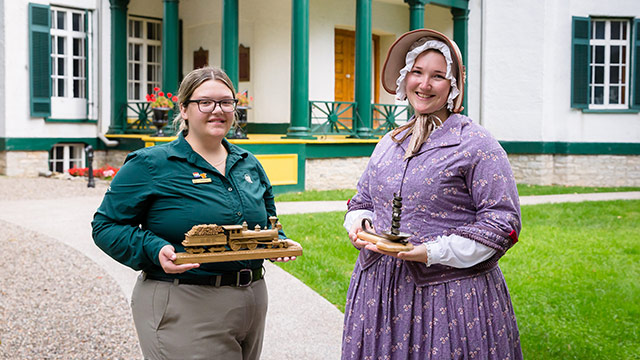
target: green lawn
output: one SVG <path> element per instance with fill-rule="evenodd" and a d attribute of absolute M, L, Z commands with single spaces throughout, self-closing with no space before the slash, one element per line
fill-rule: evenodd
<path fill-rule="evenodd" d="M 519 184 L 518 191 L 520 196 L 561 194 L 582 193 L 612 192 L 633 191 L 640 191 L 640 187 L 580 187 L 556 185 L 550 186 Z M 309 201 L 348 200 L 356 193 L 356 189 L 341 189 L 343 190 L 312 191 L 285 193 L 276 196 L 276 201 L 282 202 L 285 201 Z"/>
<path fill-rule="evenodd" d="M 640 359 L 640 333 L 637 326 L 640 315 L 640 237 L 637 224 L 640 224 L 640 201 L 595 202 L 533 205 L 522 207 L 523 225 L 520 242 L 499 262 L 509 286 L 518 320 L 524 354 L 526 359 Z M 288 236 L 300 242 L 304 248 L 304 255 L 294 262 L 278 265 L 297 277 L 338 307 L 343 309 L 350 276 L 357 253 L 350 243 L 342 226 L 343 212 L 297 215 L 281 215 L 281 221 Z"/>

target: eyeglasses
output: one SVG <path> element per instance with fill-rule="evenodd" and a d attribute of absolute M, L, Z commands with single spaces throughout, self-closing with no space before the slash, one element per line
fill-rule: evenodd
<path fill-rule="evenodd" d="M 235 111 L 238 103 L 238 99 L 223 99 L 218 101 L 210 99 L 201 99 L 197 100 L 188 100 L 184 102 L 186 107 L 189 103 L 196 103 L 200 112 L 205 113 L 212 113 L 217 108 L 218 104 L 223 112 L 228 113 Z"/>

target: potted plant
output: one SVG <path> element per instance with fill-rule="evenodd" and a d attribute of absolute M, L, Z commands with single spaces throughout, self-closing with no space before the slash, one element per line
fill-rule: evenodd
<path fill-rule="evenodd" d="M 248 90 L 245 90 L 236 94 L 236 98 L 238 99 L 237 108 L 237 115 L 238 113 L 237 122 L 235 128 L 230 130 L 231 134 L 227 137 L 234 139 L 247 139 L 246 130 L 245 132 L 244 128 L 247 124 L 247 110 L 251 108 L 249 103 L 254 99 L 248 96 Z"/>
<path fill-rule="evenodd" d="M 163 127 L 168 124 L 168 113 L 174 106 L 174 102 L 178 101 L 178 97 L 167 92 L 166 94 L 157 87 L 154 87 L 154 94 L 147 94 L 146 99 L 150 104 L 153 114 L 152 122 L 157 129 L 155 136 L 157 137 L 166 136 L 162 130 Z"/>

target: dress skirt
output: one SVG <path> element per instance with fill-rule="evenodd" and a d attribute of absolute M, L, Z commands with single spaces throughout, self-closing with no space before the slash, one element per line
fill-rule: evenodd
<path fill-rule="evenodd" d="M 384 256 L 365 270 L 356 262 L 347 296 L 341 359 L 507 359 L 516 360 L 523 359 L 515 315 L 503 274 L 497 266 L 484 274 L 434 285 L 420 287 L 415 285 L 411 273 L 402 260 Z"/>

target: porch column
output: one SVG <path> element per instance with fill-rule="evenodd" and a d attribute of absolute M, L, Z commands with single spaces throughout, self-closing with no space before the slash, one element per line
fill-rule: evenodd
<path fill-rule="evenodd" d="M 126 126 L 127 83 L 127 8 L 129 0 L 110 0 L 111 22 L 111 85 L 110 101 L 111 107 L 111 122 L 108 133 L 119 134 L 124 133 Z"/>
<path fill-rule="evenodd" d="M 167 92 L 177 93 L 179 84 L 179 39 L 179 12 L 178 8 L 179 0 L 163 0 L 162 46 L 162 91 Z"/>
<path fill-rule="evenodd" d="M 309 0 L 292 0 L 291 67 L 291 96 L 290 125 L 285 138 L 313 138 L 309 128 L 310 119 L 309 98 Z"/>
<path fill-rule="evenodd" d="M 239 71 L 238 58 L 239 38 L 238 34 L 239 14 L 238 0 L 223 0 L 222 8 L 222 27 L 221 60 L 222 68 L 230 78 L 237 91 L 238 89 Z"/>
<path fill-rule="evenodd" d="M 410 7 L 410 30 L 414 30 L 424 28 L 424 24 L 425 4 L 427 0 L 404 0 Z"/>
<path fill-rule="evenodd" d="M 355 120 L 358 125 L 356 132 L 358 137 L 365 138 L 371 137 L 372 133 L 371 107 L 372 87 L 372 26 L 371 19 L 372 15 L 372 0 L 357 0 L 356 7 L 355 63 L 355 92 L 356 112 L 360 121 Z"/>
<path fill-rule="evenodd" d="M 468 68 L 467 58 L 468 48 L 468 32 L 469 10 L 460 8 L 452 8 L 451 10 L 453 17 L 453 39 L 457 44 L 460 50 L 464 64 Z M 467 114 L 467 95 L 463 100 L 464 111 L 462 113 Z M 469 88 L 468 81 L 465 81 L 465 88 Z"/>

